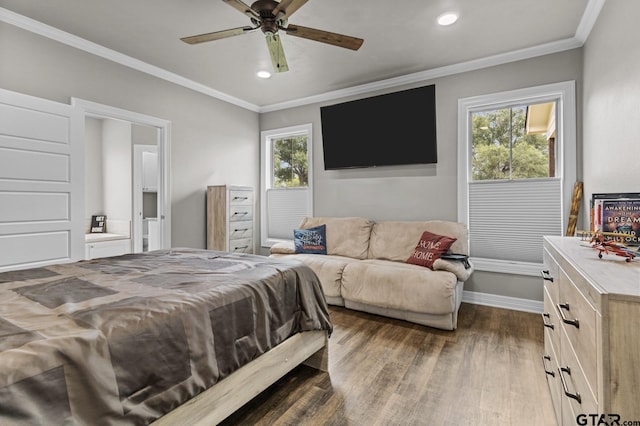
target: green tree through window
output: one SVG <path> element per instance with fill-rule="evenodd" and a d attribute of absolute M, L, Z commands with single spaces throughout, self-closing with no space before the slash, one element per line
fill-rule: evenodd
<path fill-rule="evenodd" d="M 544 134 L 534 134 L 525 132 L 527 106 L 519 106 L 488 111 L 477 112 L 472 114 L 472 180 L 492 180 L 538 178 L 550 176 L 549 167 L 550 160 L 549 151 L 550 144 Z"/>
<path fill-rule="evenodd" d="M 273 140 L 273 164 L 274 188 L 307 187 L 308 181 L 307 136 L 294 136 Z"/>

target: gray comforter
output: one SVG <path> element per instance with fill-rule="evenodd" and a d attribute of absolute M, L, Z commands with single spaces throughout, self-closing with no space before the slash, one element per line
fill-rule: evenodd
<path fill-rule="evenodd" d="M 191 249 L 173 249 L 10 272 L 0 273 L 0 424 L 50 425 L 65 424 L 96 425 L 127 424 L 147 424 L 214 384 L 238 368 L 300 331 L 323 329 L 331 333 L 332 327 L 318 277 L 303 264 L 257 256 Z"/>

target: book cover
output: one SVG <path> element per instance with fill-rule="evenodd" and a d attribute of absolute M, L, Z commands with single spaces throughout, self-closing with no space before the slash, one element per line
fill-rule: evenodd
<path fill-rule="evenodd" d="M 640 245 L 640 199 L 603 199 L 601 203 L 602 220 L 601 225 L 602 232 L 610 232 L 626 234 L 630 237 L 625 237 L 623 242 L 628 245 L 636 246 Z"/>

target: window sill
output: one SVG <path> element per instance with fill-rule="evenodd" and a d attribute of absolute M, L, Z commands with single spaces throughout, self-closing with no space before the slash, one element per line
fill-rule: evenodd
<path fill-rule="evenodd" d="M 539 277 L 544 265 L 538 263 L 525 262 L 515 261 L 508 261 L 495 259 L 479 258 L 475 258 L 471 257 L 470 259 L 473 264 L 475 271 L 493 272 L 509 274 Z"/>

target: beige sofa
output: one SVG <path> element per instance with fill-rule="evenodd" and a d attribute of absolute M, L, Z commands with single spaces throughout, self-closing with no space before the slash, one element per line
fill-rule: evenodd
<path fill-rule="evenodd" d="M 354 217 L 314 217 L 304 219 L 299 228 L 306 229 L 325 224 L 327 255 L 295 253 L 294 242 L 277 243 L 271 249 L 271 257 L 290 258 L 297 259 L 310 266 L 319 277 L 328 303 L 366 312 L 387 316 L 442 329 L 451 330 L 457 328 L 457 317 L 462 297 L 463 282 L 473 273 L 473 267 L 466 268 L 461 261 L 438 259 L 433 265 L 433 270 L 426 267 L 405 263 L 414 250 L 424 231 L 457 238 L 456 242 L 451 246 L 450 253 L 469 254 L 467 227 L 461 223 L 445 221 L 388 221 L 374 222 L 366 218 Z"/>

